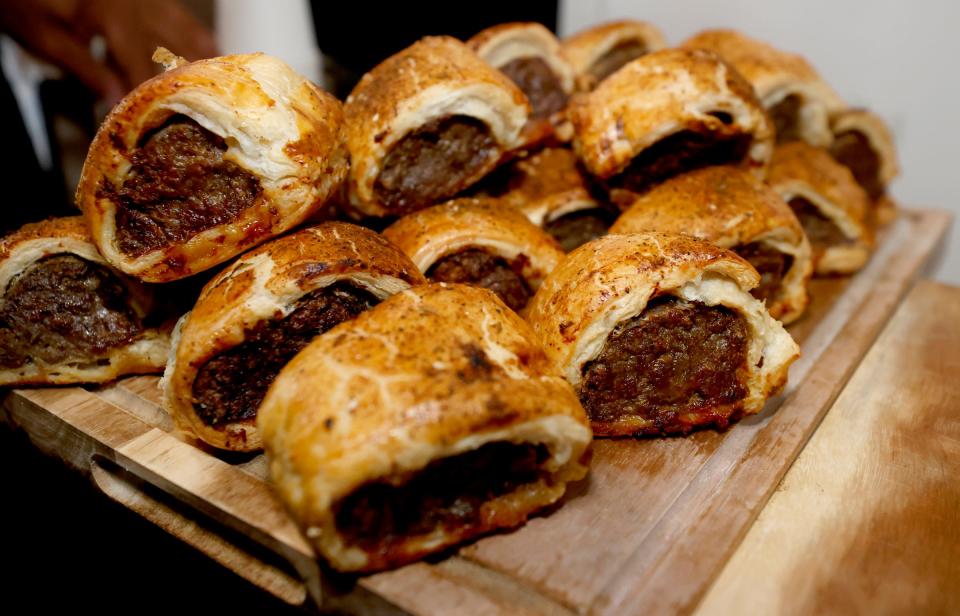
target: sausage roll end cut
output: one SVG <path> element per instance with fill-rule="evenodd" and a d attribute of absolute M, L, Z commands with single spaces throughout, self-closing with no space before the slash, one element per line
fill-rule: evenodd
<path fill-rule="evenodd" d="M 100 255 L 92 241 L 82 218 L 78 216 L 31 223 L 0 240 L 0 385 L 31 385 L 108 382 L 122 375 L 161 372 L 170 346 L 170 327 L 158 322 L 152 290 L 117 271 Z"/>
<path fill-rule="evenodd" d="M 307 537 L 334 568 L 344 571 L 372 571 L 402 564 L 490 531 L 520 525 L 534 512 L 560 499 L 568 483 L 585 477 L 591 433 L 584 411 L 570 386 L 553 371 L 527 324 L 486 289 L 439 283 L 410 288 L 316 339 L 282 370 L 265 399 L 258 418 L 275 487 Z"/>
<path fill-rule="evenodd" d="M 760 412 L 768 398 L 779 392 L 786 383 L 789 365 L 800 355 L 794 340 L 750 292 L 761 280 L 755 268 L 734 253 L 686 236 L 650 232 L 641 234 L 609 235 L 586 244 L 569 254 L 542 286 L 531 303 L 527 317 L 554 366 L 576 390 L 598 436 L 686 433 L 699 426 L 726 426 L 740 416 Z"/>
<path fill-rule="evenodd" d="M 193 310 L 180 321 L 162 385 L 164 405 L 181 431 L 221 449 L 252 451 L 262 447 L 255 425 L 256 414 L 265 393 L 282 367 L 315 337 L 377 304 L 386 297 L 425 281 L 410 259 L 376 233 L 350 223 L 328 222 L 267 243 L 241 257 L 207 284 Z"/>
<path fill-rule="evenodd" d="M 91 144 L 76 195 L 99 251 L 117 268 L 148 282 L 169 282 L 205 270 L 303 222 L 332 196 L 346 176 L 348 161 L 341 104 L 280 61 L 262 54 L 223 56 L 190 63 L 173 61 L 169 70 L 134 89 L 108 115 Z"/>
<path fill-rule="evenodd" d="M 576 73 L 578 90 L 588 91 L 628 63 L 646 54 L 667 47 L 665 38 L 656 26 L 642 21 L 622 20 L 602 24 L 579 32 L 563 40 L 562 44 L 564 52 Z"/>

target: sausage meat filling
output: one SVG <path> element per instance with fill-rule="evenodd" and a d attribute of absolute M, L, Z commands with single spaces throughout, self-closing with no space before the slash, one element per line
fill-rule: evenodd
<path fill-rule="evenodd" d="M 119 188 L 106 188 L 105 194 L 116 203 L 117 242 L 120 250 L 129 256 L 138 256 L 174 243 L 183 242 L 203 231 L 236 219 L 242 211 L 252 206 L 262 192 L 259 179 L 224 157 L 227 147 L 224 140 L 185 116 L 174 116 L 170 121 L 148 135 L 130 158 L 131 167 L 126 179 Z"/>
<path fill-rule="evenodd" d="M 800 114 L 803 100 L 800 96 L 793 94 L 787 96 L 768 110 L 775 127 L 776 143 L 784 143 L 802 140 L 800 129 Z"/>
<path fill-rule="evenodd" d="M 568 97 L 558 77 L 546 62 L 542 58 L 530 56 L 515 59 L 498 68 L 508 77 L 527 95 L 532 107 L 531 118 L 536 119 L 547 118 L 554 113 L 561 110 L 566 106 Z"/>
<path fill-rule="evenodd" d="M 606 234 L 616 217 L 616 213 L 602 208 L 592 208 L 566 214 L 544 224 L 544 230 L 559 242 L 564 251 L 569 252 L 590 241 Z"/>
<path fill-rule="evenodd" d="M 885 189 L 879 174 L 881 162 L 878 154 L 871 146 L 869 140 L 861 132 L 852 130 L 837 134 L 831 147 L 831 153 L 838 162 L 850 169 L 857 182 L 868 194 L 872 200 L 876 200 L 884 195 Z"/>
<path fill-rule="evenodd" d="M 542 479 L 546 473 L 541 467 L 550 455 L 544 445 L 493 442 L 472 451 L 433 461 L 421 470 L 387 478 L 364 485 L 334 505 L 335 526 L 349 544 L 373 553 L 371 559 L 380 562 L 391 562 L 409 538 L 442 531 L 451 542 L 462 540 L 504 525 L 511 525 L 523 520 L 529 512 L 524 511 L 511 514 L 511 519 L 498 519 L 485 508 L 485 503 Z"/>
<path fill-rule="evenodd" d="M 427 273 L 427 278 L 434 282 L 464 283 L 489 289 L 498 295 L 508 307 L 516 311 L 524 308 L 533 294 L 521 272 L 526 261 L 526 257 L 522 255 L 510 262 L 503 258 L 479 249 L 467 249 L 442 258 L 433 264 Z"/>
<path fill-rule="evenodd" d="M 385 158 L 374 188 L 377 197 L 393 215 L 402 215 L 453 197 L 478 179 L 477 175 L 498 155 L 497 145 L 487 125 L 478 119 L 466 116 L 455 115 L 433 120 L 401 138 L 392 148 Z"/>
<path fill-rule="evenodd" d="M 839 227 L 832 221 L 821 213 L 819 209 L 809 201 L 801 197 L 795 197 L 789 201 L 789 205 L 797 216 L 813 248 L 814 253 L 819 254 L 831 246 L 841 245 L 850 243 L 850 241 Z"/>
<path fill-rule="evenodd" d="M 301 298 L 293 311 L 283 318 L 263 320 L 247 331 L 244 342 L 215 356 L 200 368 L 193 386 L 194 408 L 198 416 L 207 424 L 212 426 L 254 417 L 269 387 L 282 368 L 316 336 L 374 306 L 379 301 L 371 294 L 342 281 L 311 292 Z"/>
<path fill-rule="evenodd" d="M 71 254 L 60 254 L 47 257 L 33 264 L 10 282 L 0 305 L 0 368 L 16 368 L 37 360 L 50 364 L 71 360 L 96 361 L 112 349 L 128 344 L 143 332 L 142 322 L 128 304 L 125 286 L 108 268 Z"/>
<path fill-rule="evenodd" d="M 773 300 L 779 293 L 782 281 L 792 265 L 793 257 L 778 250 L 766 244 L 758 242 L 754 242 L 734 248 L 735 252 L 753 265 L 761 275 L 760 285 L 751 291 L 753 296 L 761 300 Z"/>
<path fill-rule="evenodd" d="M 748 392 L 745 375 L 749 337 L 744 319 L 728 308 L 687 301 L 673 296 L 663 296 L 650 302 L 641 314 L 618 325 L 609 336 L 599 356 L 585 365 L 580 394 L 581 402 L 595 426 L 615 422 L 626 417 L 639 417 L 652 423 L 642 432 L 650 434 L 686 433 L 698 425 L 713 424 L 724 427 L 740 407 Z"/>
<path fill-rule="evenodd" d="M 713 133 L 697 131 L 688 129 L 677 132 L 662 139 L 640 152 L 621 173 L 610 180 L 609 184 L 613 189 L 620 188 L 635 194 L 642 193 L 654 185 L 681 173 L 709 166 L 740 163 L 747 155 L 752 139 L 749 134 L 726 131 Z M 626 207 L 632 204 L 632 199 L 629 203 L 618 204 Z"/>

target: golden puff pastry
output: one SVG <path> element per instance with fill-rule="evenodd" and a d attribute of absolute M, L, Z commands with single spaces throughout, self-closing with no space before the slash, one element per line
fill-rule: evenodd
<path fill-rule="evenodd" d="M 551 369 L 527 324 L 487 290 L 456 284 L 429 284 L 404 291 L 312 342 L 280 373 L 264 401 L 258 418 L 276 491 L 322 557 L 340 571 L 371 571 L 400 565 L 489 531 L 519 526 L 532 513 L 560 499 L 568 483 L 585 477 L 591 432 L 583 410 L 570 386 Z"/>
<path fill-rule="evenodd" d="M 513 310 L 521 311 L 546 277 L 565 255 L 554 240 L 515 209 L 488 199 L 463 198 L 425 209 L 402 218 L 384 231 L 384 236 L 408 255 L 430 281 L 464 283 L 484 287 L 493 291 Z"/>
<path fill-rule="evenodd" d="M 794 142 L 776 147 L 768 183 L 793 209 L 801 223 L 812 247 L 815 273 L 819 275 L 852 274 L 862 268 L 868 260 L 874 243 L 874 235 L 868 196 L 857 183 L 849 169 L 835 161 L 827 151 L 801 142 Z"/>
<path fill-rule="evenodd" d="M 565 251 L 570 251 L 588 241 L 605 234 L 618 212 L 616 208 L 598 199 L 590 190 L 587 179 L 579 168 L 576 155 L 570 149 L 553 147 L 543 149 L 523 159 L 516 160 L 499 172 L 499 183 L 486 192 L 501 202 L 517 208 L 532 222 L 552 235 Z"/>
<path fill-rule="evenodd" d="M 162 372 L 170 344 L 170 324 L 150 323 L 161 319 L 154 309 L 155 303 L 151 289 L 115 271 L 98 252 L 81 217 L 77 216 L 32 223 L 0 239 L 0 385 L 99 383 L 110 381 L 122 375 Z"/>
<path fill-rule="evenodd" d="M 600 24 L 577 33 L 563 40 L 562 47 L 576 74 L 578 89 L 585 91 L 591 90 L 599 83 L 628 63 L 646 54 L 666 47 L 665 37 L 657 27 L 649 23 L 631 20 L 624 20 Z"/>
<path fill-rule="evenodd" d="M 757 95 L 770 114 L 774 123 L 778 142 L 803 140 L 816 146 L 827 147 L 832 140 L 829 122 L 829 115 L 846 107 L 844 102 L 805 59 L 798 55 L 779 50 L 770 45 L 733 30 L 718 29 L 701 32 L 683 43 L 683 47 L 712 50 L 735 67 L 754 87 Z"/>
<path fill-rule="evenodd" d="M 626 208 L 637 195 L 657 183 L 684 171 L 716 164 L 737 164 L 763 179 L 772 153 L 773 133 L 769 119 L 747 82 L 733 69 L 710 51 L 671 49 L 648 54 L 628 64 L 589 93 L 575 99 L 568 110 L 575 129 L 574 148 L 587 171 L 607 183 L 612 201 Z"/>
<path fill-rule="evenodd" d="M 373 231 L 348 223 L 328 222 L 274 240 L 244 255 L 206 284 L 192 312 L 180 319 L 162 384 L 163 402 L 180 430 L 220 449 L 252 451 L 262 447 L 255 425 L 257 410 L 271 383 L 284 365 L 316 336 L 372 307 L 385 298 L 426 280 L 405 255 Z"/>
<path fill-rule="evenodd" d="M 574 71 L 563 54 L 560 43 L 550 30 L 537 22 L 516 22 L 496 25 L 479 32 L 468 40 L 467 44 L 480 58 L 509 77 L 526 95 L 531 105 L 532 111 L 525 131 L 529 136 L 523 140 L 528 143 L 534 143 L 555 133 L 555 128 L 559 128 L 559 140 L 569 140 L 571 130 L 563 112 L 574 89 Z"/>
<path fill-rule="evenodd" d="M 162 50 L 154 58 L 166 61 L 169 70 L 134 89 L 109 113 L 91 145 L 75 197 L 100 251 L 116 268 L 148 282 L 169 282 L 209 268 L 303 222 L 326 202 L 344 180 L 348 165 L 343 116 L 340 103 L 278 60 L 261 54 L 227 56 L 187 63 Z"/>
<path fill-rule="evenodd" d="M 813 269 L 811 248 L 799 220 L 783 199 L 772 189 L 743 170 L 727 166 L 716 166 L 693 171 L 670 179 L 642 195 L 610 228 L 610 233 L 625 234 L 652 231 L 689 235 L 735 252 L 752 264 L 761 276 L 760 284 L 751 291 L 754 296 L 765 302 L 771 315 L 786 324 L 795 321 L 803 312 L 808 302 L 807 284 Z"/>
<path fill-rule="evenodd" d="M 887 192 L 887 187 L 900 173 L 892 134 L 883 119 L 866 109 L 848 109 L 834 114 L 831 118 L 831 127 L 833 134 L 833 142 L 829 149 L 834 158 L 849 169 L 872 201 L 876 219 L 879 224 L 887 224 L 896 217 L 896 203 Z"/>
<path fill-rule="evenodd" d="M 507 77 L 484 62 L 463 43 L 449 36 L 425 38 L 382 62 L 363 77 L 347 99 L 345 106 L 351 162 L 348 188 L 349 204 L 359 215 L 375 217 L 400 216 L 452 198 L 481 179 L 524 142 L 522 132 L 530 113 L 530 105 L 522 91 Z"/>
<path fill-rule="evenodd" d="M 785 386 L 789 365 L 798 357 L 799 349 L 793 339 L 750 292 L 761 280 L 756 270 L 735 253 L 687 236 L 651 232 L 639 234 L 605 236 L 575 249 L 549 276 L 532 301 L 527 316 L 555 369 L 561 371 L 577 392 L 598 436 L 685 433 L 700 425 L 724 427 L 742 415 L 760 412 L 766 400 Z"/>

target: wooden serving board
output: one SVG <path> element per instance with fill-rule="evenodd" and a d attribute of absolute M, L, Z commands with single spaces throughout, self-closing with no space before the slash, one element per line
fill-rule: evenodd
<path fill-rule="evenodd" d="M 100 490 L 284 601 L 352 611 L 430 614 L 526 613 L 530 614 L 688 612 L 696 607 L 908 289 L 934 260 L 950 222 L 949 214 L 931 210 L 908 210 L 884 231 L 870 264 L 855 277 L 815 280 L 811 286 L 814 299 L 807 316 L 789 329 L 801 344 L 803 357 L 792 367 L 789 388 L 759 415 L 745 419 L 726 432 L 704 431 L 682 438 L 605 440 L 595 442 L 592 469 L 587 479 L 571 487 L 561 506 L 533 519 L 516 531 L 488 536 L 444 556 L 372 576 L 348 579 L 325 569 L 268 487 L 264 456 L 238 456 L 212 452 L 173 434 L 171 420 L 159 406 L 158 377 L 132 377 L 103 388 L 58 388 L 13 390 L 2 401 L 8 419 L 23 428 L 39 448 L 90 474 Z"/>

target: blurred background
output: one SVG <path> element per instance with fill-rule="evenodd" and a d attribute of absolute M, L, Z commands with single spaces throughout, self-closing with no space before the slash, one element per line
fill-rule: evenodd
<path fill-rule="evenodd" d="M 658 2 L 638 0 L 488 2 L 445 10 L 426 3 L 341 3 L 295 0 L 0 0 L 0 67 L 9 87 L 1 94 L 9 153 L 17 152 L 12 165 L 5 165 L 7 198 L 0 222 L 3 231 L 44 216 L 71 213 L 70 197 L 79 175 L 88 141 L 109 105 L 155 69 L 148 56 L 158 44 L 190 59 L 214 53 L 264 52 L 281 57 L 296 69 L 342 97 L 366 69 L 425 34 L 446 33 L 465 38 L 487 26 L 504 21 L 537 20 L 564 36 L 600 22 L 624 17 L 652 21 L 675 43 L 707 27 L 732 27 L 805 56 L 849 103 L 874 109 L 890 123 L 898 144 L 902 173 L 891 190 L 900 203 L 951 209 L 960 214 L 960 192 L 954 179 L 955 148 L 960 134 L 951 115 L 960 96 L 960 81 L 955 76 L 955 62 L 960 56 L 960 38 L 953 32 L 960 19 L 960 3 L 941 0 L 896 1 L 809 0 L 799 3 L 750 0 Z M 954 225 L 948 251 L 936 274 L 942 280 L 960 284 L 960 226 Z"/>

